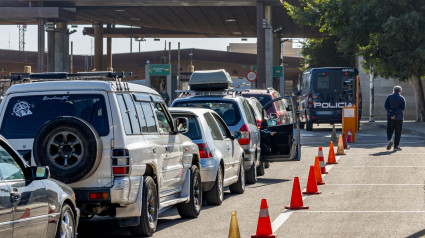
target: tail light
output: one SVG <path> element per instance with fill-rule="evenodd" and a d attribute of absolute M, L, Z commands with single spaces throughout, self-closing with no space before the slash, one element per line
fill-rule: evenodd
<path fill-rule="evenodd" d="M 309 109 L 312 109 L 313 105 L 313 103 L 312 94 L 308 94 L 308 105 Z"/>
<path fill-rule="evenodd" d="M 250 132 L 247 125 L 245 123 L 240 129 L 241 135 L 242 135 L 240 139 L 239 140 L 239 144 L 242 145 L 246 145 L 250 143 Z"/>
<path fill-rule="evenodd" d="M 201 143 L 203 144 L 197 144 L 199 149 L 200 158 L 211 158 L 212 156 L 211 152 L 207 144 L 205 143 Z"/>
<path fill-rule="evenodd" d="M 262 121 L 260 119 L 256 119 L 256 121 L 258 129 L 262 129 L 261 128 Z"/>
<path fill-rule="evenodd" d="M 89 193 L 89 199 L 92 200 L 108 200 L 109 198 L 109 194 L 106 192 L 96 192 L 92 193 Z"/>
<path fill-rule="evenodd" d="M 130 162 L 129 153 L 128 149 L 113 149 L 112 152 L 112 171 L 115 176 L 127 175 L 130 173 L 129 164 Z"/>

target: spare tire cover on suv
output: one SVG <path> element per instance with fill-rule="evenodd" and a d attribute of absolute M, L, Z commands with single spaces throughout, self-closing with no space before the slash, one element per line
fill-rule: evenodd
<path fill-rule="evenodd" d="M 94 128 L 87 122 L 81 119 L 74 117 L 64 117 L 58 117 L 48 122 L 40 129 L 35 138 L 33 147 L 34 153 L 34 158 L 37 165 L 45 166 L 49 166 L 52 178 L 56 179 L 65 183 L 73 183 L 86 178 L 92 174 L 96 170 L 99 165 L 102 153 L 102 144 L 98 134 Z"/>

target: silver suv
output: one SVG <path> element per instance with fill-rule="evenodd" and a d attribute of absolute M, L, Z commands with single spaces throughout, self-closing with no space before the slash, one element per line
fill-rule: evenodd
<path fill-rule="evenodd" d="M 88 217 L 96 215 L 117 217 L 120 226 L 129 227 L 134 236 L 151 236 L 156 230 L 159 209 L 176 204 L 181 217 L 190 218 L 197 217 L 200 212 L 202 201 L 199 153 L 198 146 L 180 132 L 187 131 L 187 120 L 183 118 L 172 119 L 163 100 L 157 92 L 147 87 L 125 82 L 125 73 L 102 73 L 96 72 L 77 74 L 53 73 L 35 74 L 19 76 L 33 79 L 56 79 L 55 81 L 20 84 L 10 87 L 0 105 L 0 133 L 10 141 L 11 145 L 32 164 L 49 166 L 52 178 L 65 182 L 75 191 L 77 203 L 81 210 L 81 217 Z M 72 80 L 68 78 L 83 79 L 95 77 L 116 79 L 110 82 L 102 81 Z"/>
<path fill-rule="evenodd" d="M 172 103 L 172 107 L 195 107 L 212 109 L 213 110 L 222 117 L 232 133 L 239 130 L 243 136 L 239 139 L 239 143 L 244 150 L 244 165 L 246 177 L 246 183 L 252 184 L 257 182 L 257 167 L 264 164 L 260 162 L 261 149 L 260 144 L 260 134 L 252 108 L 247 99 L 234 93 L 220 92 L 197 91 L 189 94 L 183 94 Z"/>

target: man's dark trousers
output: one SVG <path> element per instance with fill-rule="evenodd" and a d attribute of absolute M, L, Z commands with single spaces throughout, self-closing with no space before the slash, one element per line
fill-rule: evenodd
<path fill-rule="evenodd" d="M 387 136 L 388 140 L 392 140 L 392 136 L 394 131 L 395 131 L 394 148 L 395 147 L 399 146 L 401 135 L 403 120 L 388 119 L 387 124 Z"/>

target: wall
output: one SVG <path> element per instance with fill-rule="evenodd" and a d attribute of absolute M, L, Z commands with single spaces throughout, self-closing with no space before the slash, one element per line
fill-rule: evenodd
<path fill-rule="evenodd" d="M 399 85 L 403 88 L 402 94 L 406 101 L 405 120 L 414 120 L 416 116 L 416 105 L 413 90 L 409 83 L 401 81 L 401 82 L 397 79 L 389 78 L 391 79 L 385 79 L 381 77 L 375 77 L 374 84 L 375 95 L 374 108 L 374 119 L 377 120 L 386 119 L 386 112 L 384 106 L 385 101 L 387 96 L 392 93 L 394 85 Z M 370 79 L 369 74 L 366 74 L 362 68 L 358 67 L 362 94 L 363 103 L 363 107 L 362 120 L 369 120 L 370 96 Z M 358 65 L 360 65 L 360 63 L 363 59 L 360 56 L 358 60 Z M 422 79 L 423 86 L 425 86 L 425 79 Z"/>

